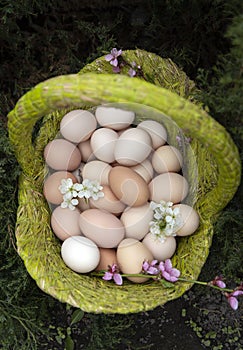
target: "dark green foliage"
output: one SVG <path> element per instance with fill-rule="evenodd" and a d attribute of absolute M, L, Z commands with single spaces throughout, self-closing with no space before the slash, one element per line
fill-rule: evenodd
<path fill-rule="evenodd" d="M 125 49 L 142 48 L 170 58 L 186 71 L 189 77 L 195 80 L 201 91 L 198 97 L 208 108 L 212 116 L 227 128 L 241 151 L 242 149 L 243 79 L 242 75 L 243 39 L 243 9 L 241 0 L 188 1 L 184 0 L 168 1 L 157 0 L 145 1 L 97 1 L 32 0 L 12 1 L 0 0 L 1 17 L 0 30 L 0 173 L 1 180 L 0 199 L 0 349 L 8 350 L 55 349 L 64 349 L 65 339 L 71 349 L 73 345 L 71 338 L 78 344 L 90 344 L 84 349 L 122 349 L 130 346 L 135 349 L 137 344 L 132 345 L 135 317 L 104 315 L 84 315 L 75 313 L 75 309 L 70 309 L 40 291 L 28 274 L 16 251 L 15 230 L 15 221 L 17 206 L 17 183 L 20 170 L 7 139 L 6 116 L 20 96 L 37 83 L 52 76 L 56 75 L 76 72 L 87 63 L 109 51 L 113 47 Z M 239 281 L 242 277 L 242 210 L 240 206 L 242 198 L 240 188 L 234 199 L 221 214 L 216 223 L 214 239 L 210 255 L 200 277 L 207 279 L 213 278 L 217 273 L 222 273 L 233 281 Z M 78 316 L 78 321 L 72 324 L 73 315 Z M 200 288 L 199 296 L 204 293 Z"/>

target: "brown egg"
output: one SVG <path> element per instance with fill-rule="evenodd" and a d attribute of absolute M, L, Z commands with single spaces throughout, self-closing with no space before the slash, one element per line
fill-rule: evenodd
<path fill-rule="evenodd" d="M 159 174 L 167 172 L 176 172 L 180 171 L 183 161 L 182 155 L 181 154 L 179 150 L 172 146 L 167 145 L 159 147 L 153 154 L 152 159 L 152 164 L 155 171 Z"/>
<path fill-rule="evenodd" d="M 79 143 L 78 146 L 79 149 L 81 154 L 82 160 L 84 162 L 90 161 L 95 159 L 95 157 L 92 150 L 90 143 L 90 139 L 87 140 Z"/>
<path fill-rule="evenodd" d="M 149 195 L 149 190 L 147 184 L 143 178 L 133 170 L 127 167 L 120 166 L 116 166 L 110 170 L 109 175 L 109 184 L 112 191 L 118 199 L 124 203 L 129 206 L 140 206 L 144 204 L 148 201 Z"/>
<path fill-rule="evenodd" d="M 196 231 L 199 225 L 199 216 L 197 212 L 192 207 L 185 204 L 178 204 L 173 206 L 173 208 L 179 208 L 180 210 L 181 221 L 182 221 L 180 228 L 176 231 L 176 235 L 181 236 L 186 236 L 190 235 Z"/>
<path fill-rule="evenodd" d="M 63 195 L 61 193 L 59 189 L 59 187 L 61 184 L 61 180 L 64 179 L 71 178 L 73 182 L 73 183 L 77 183 L 77 179 L 76 178 L 72 173 L 65 171 L 57 171 L 52 174 L 45 180 L 43 188 L 43 193 L 47 201 L 53 204 L 54 204 L 58 205 L 62 203 L 63 199 Z"/>
<path fill-rule="evenodd" d="M 145 260 L 152 261 L 153 259 L 153 255 L 143 243 L 136 239 L 131 238 L 127 238 L 122 240 L 118 246 L 117 251 L 117 259 L 120 270 L 125 274 L 137 274 L 142 272 L 142 265 Z M 143 283 L 149 279 L 146 277 L 126 277 L 130 280 L 137 283 Z"/>
<path fill-rule="evenodd" d="M 79 225 L 79 220 L 80 212 L 76 207 L 73 211 L 68 208 L 62 208 L 61 206 L 57 206 L 52 213 L 51 218 L 51 226 L 56 236 L 63 241 L 68 238 L 68 237 L 73 236 L 81 235 L 81 231 Z"/>
<path fill-rule="evenodd" d="M 151 252 L 153 255 L 154 259 L 156 259 L 160 261 L 163 261 L 172 257 L 175 252 L 176 248 L 176 239 L 172 236 L 166 237 L 166 239 L 162 242 L 161 242 L 157 239 L 150 233 L 148 233 L 144 238 L 142 242 Z"/>
<path fill-rule="evenodd" d="M 178 203 L 182 201 L 186 197 L 188 193 L 188 183 L 186 179 L 181 175 L 176 173 L 172 173 L 168 172 L 168 173 L 161 174 L 153 178 L 149 185 L 150 196 L 150 200 L 154 201 L 158 203 L 162 200 L 166 201 L 170 201 L 173 203 Z"/>
<path fill-rule="evenodd" d="M 99 264 L 96 269 L 97 271 L 102 270 L 107 270 L 108 268 L 108 266 L 112 266 L 114 264 L 118 265 L 117 259 L 116 256 L 116 251 L 115 249 L 107 248 L 99 248 L 100 254 L 100 260 Z"/>
<path fill-rule="evenodd" d="M 104 184 L 102 191 L 104 193 L 104 197 L 101 197 L 96 200 L 90 198 L 89 203 L 90 201 L 90 207 L 93 208 L 101 209 L 106 210 L 111 213 L 115 215 L 118 215 L 122 213 L 126 206 L 124 203 L 119 200 L 118 199 L 111 190 L 109 186 L 105 185 Z"/>
<path fill-rule="evenodd" d="M 105 211 L 98 209 L 88 209 L 80 214 L 79 222 L 80 228 L 84 236 L 90 239 L 98 245 L 98 247 L 107 248 L 112 248 L 116 247 L 125 236 L 125 232 L 124 227 L 120 220 L 114 215 Z"/>
<path fill-rule="evenodd" d="M 144 204 L 146 205 L 135 207 L 129 207 L 125 209 L 120 218 L 120 219 L 123 224 L 125 228 L 125 237 L 128 238 L 134 238 L 139 240 L 143 239 L 145 235 L 149 232 L 150 228 L 149 222 L 150 223 L 153 219 L 153 211 L 149 203 Z"/>
<path fill-rule="evenodd" d="M 72 171 L 76 169 L 79 165 L 81 161 L 81 154 L 78 148 L 72 143 L 64 139 L 54 139 L 47 144 L 44 150 L 44 156 L 45 160 L 49 167 L 55 170 L 63 170 Z"/>

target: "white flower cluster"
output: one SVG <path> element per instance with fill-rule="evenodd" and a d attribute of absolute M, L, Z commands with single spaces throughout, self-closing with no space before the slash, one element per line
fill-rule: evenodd
<path fill-rule="evenodd" d="M 101 191 L 103 188 L 99 183 L 98 181 L 94 180 L 85 179 L 80 183 L 73 183 L 72 178 L 67 178 L 69 179 L 62 179 L 61 181 L 61 185 L 58 187 L 62 195 L 63 193 L 63 202 L 61 203 L 61 207 L 64 208 L 68 208 L 72 210 L 74 210 L 76 205 L 78 204 L 78 199 L 76 198 L 83 198 L 87 199 L 92 198 L 95 200 L 100 199 L 98 198 L 104 197 L 104 193 Z"/>
<path fill-rule="evenodd" d="M 179 207 L 172 209 L 173 203 L 171 202 L 166 202 L 162 200 L 158 203 L 151 201 L 150 206 L 154 212 L 153 218 L 156 219 L 150 222 L 150 233 L 157 239 L 161 242 L 165 241 L 166 237 L 171 236 L 176 236 L 176 232 L 181 224 L 181 219 Z"/>

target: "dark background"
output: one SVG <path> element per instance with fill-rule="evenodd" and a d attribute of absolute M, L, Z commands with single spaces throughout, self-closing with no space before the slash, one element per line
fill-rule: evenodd
<path fill-rule="evenodd" d="M 67 349 L 132 349 L 195 350 L 206 349 L 241 350 L 243 346 L 241 334 L 242 328 L 242 301 L 239 297 L 239 310 L 232 311 L 221 293 L 204 287 L 194 286 L 181 298 L 149 312 L 126 315 L 102 315 L 87 314 L 61 303 L 40 291 L 30 277 L 16 251 L 14 231 L 17 202 L 17 181 L 20 170 L 7 139 L 7 114 L 13 108 L 19 97 L 36 84 L 52 76 L 77 72 L 86 64 L 116 47 L 124 50 L 139 48 L 170 58 L 196 83 L 201 92 L 197 98 L 209 109 L 210 114 L 228 129 L 242 155 L 243 67 L 243 9 L 241 0 L 211 1 L 204 0 L 146 1 L 139 0 L 127 1 L 74 1 L 43 1 L 6 1 L 0 0 L 1 21 L 0 26 L 0 168 L 1 181 L 0 196 L 0 347 L 5 350 L 40 349 Z M 242 226 L 241 189 L 221 214 L 214 229 L 215 233 L 209 257 L 200 276 L 201 280 L 209 281 L 219 274 L 226 276 L 227 284 L 233 288 L 242 281 Z"/>

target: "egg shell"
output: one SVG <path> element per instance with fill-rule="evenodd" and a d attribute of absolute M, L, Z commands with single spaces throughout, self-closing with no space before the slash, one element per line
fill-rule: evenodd
<path fill-rule="evenodd" d="M 115 145 L 114 154 L 116 161 L 122 165 L 127 166 L 133 166 L 142 162 L 148 157 L 152 149 L 151 144 L 152 146 L 151 138 L 149 134 L 144 130 L 135 128 L 131 128 L 123 132 L 118 138 Z"/>
<path fill-rule="evenodd" d="M 178 203 L 182 201 L 186 197 L 188 193 L 188 183 L 186 179 L 182 175 L 175 173 L 167 172 L 169 173 L 160 174 L 153 178 L 149 184 L 150 200 L 154 201 L 158 203 L 162 200 L 166 201 L 170 201 L 173 203 Z"/>
<path fill-rule="evenodd" d="M 82 182 L 82 178 L 81 173 L 82 175 L 82 170 L 85 164 L 84 162 L 81 162 L 78 168 L 77 168 L 73 171 L 72 172 L 73 175 L 77 178 L 78 182 Z"/>
<path fill-rule="evenodd" d="M 90 198 L 89 203 L 90 201 L 90 207 L 93 208 L 102 209 L 107 211 L 115 215 L 120 215 L 123 211 L 125 209 L 126 205 L 117 198 L 111 190 L 109 186 L 105 185 L 104 184 L 102 191 L 104 193 L 104 197 L 101 197 L 96 200 Z"/>
<path fill-rule="evenodd" d="M 153 149 L 156 149 L 161 146 L 165 144 L 167 140 L 167 132 L 163 125 L 156 121 L 152 120 L 144 120 L 137 125 L 137 128 L 140 128 L 146 131 L 150 136 L 152 141 L 152 145 Z"/>
<path fill-rule="evenodd" d="M 81 141 L 78 145 L 79 150 L 80 150 L 82 161 L 85 162 L 90 161 L 96 159 L 94 154 L 93 153 L 90 143 L 90 139 L 87 140 L 82 142 Z"/>
<path fill-rule="evenodd" d="M 199 216 L 195 209 L 192 208 L 192 207 L 185 204 L 178 204 L 173 206 L 173 208 L 179 208 L 180 210 L 180 214 L 182 222 L 182 224 L 176 232 L 176 235 L 181 236 L 187 236 L 192 234 L 196 231 L 199 226 Z"/>
<path fill-rule="evenodd" d="M 88 139 L 96 128 L 97 124 L 97 121 L 94 115 L 90 112 L 86 110 L 77 109 L 69 112 L 62 119 L 60 125 L 60 131 L 64 138 L 70 141 L 75 143 L 79 143 Z"/>
<path fill-rule="evenodd" d="M 137 165 L 131 167 L 131 169 L 135 171 L 138 174 L 148 183 L 152 180 L 154 172 L 154 170 L 151 163 L 148 159 L 145 159 L 141 164 L 137 164 Z"/>
<path fill-rule="evenodd" d="M 135 117 L 135 113 L 131 111 L 127 111 L 122 109 L 111 107 L 98 106 L 95 112 L 95 114 L 96 118 L 99 124 L 104 127 L 110 128 L 115 130 L 119 130 L 123 129 L 127 127 L 131 124 L 133 123 Z"/>
<path fill-rule="evenodd" d="M 90 140 L 90 144 L 93 152 L 96 158 L 100 160 L 108 163 L 112 163 L 115 159 L 114 154 L 115 145 L 118 138 L 118 137 L 117 133 L 113 130 L 108 128 L 98 128 L 92 135 Z"/>
<path fill-rule="evenodd" d="M 144 238 L 142 242 L 149 250 L 153 255 L 154 259 L 161 261 L 163 261 L 172 257 L 175 252 L 176 248 L 176 239 L 172 236 L 166 237 L 166 239 L 162 242 L 161 242 L 157 239 L 150 233 L 148 233 Z"/>
<path fill-rule="evenodd" d="M 147 184 L 143 178 L 133 170 L 127 167 L 120 166 L 116 166 L 110 170 L 109 175 L 109 184 L 112 191 L 118 199 L 124 203 L 129 206 L 140 206 L 144 204 L 148 201 L 149 195 L 149 190 Z"/>
<path fill-rule="evenodd" d="M 109 180 L 108 179 L 109 173 L 112 168 L 108 163 L 99 160 L 95 160 L 89 162 L 85 164 L 82 170 L 82 175 L 84 179 L 95 180 L 97 180 L 100 184 L 104 185 L 108 185 L 109 184 Z"/>
<path fill-rule="evenodd" d="M 97 267 L 96 268 L 97 271 L 102 270 L 107 270 L 109 266 L 111 266 L 114 264 L 118 265 L 117 259 L 116 256 L 116 251 L 115 249 L 107 248 L 99 248 L 100 254 L 100 261 Z"/>
<path fill-rule="evenodd" d="M 153 260 L 153 255 L 146 246 L 137 239 L 130 238 L 126 238 L 121 241 L 117 248 L 117 259 L 120 270 L 125 274 L 137 274 L 142 272 L 142 266 L 144 261 L 146 260 L 150 262 Z M 142 283 L 149 279 L 146 277 L 125 277 L 133 282 Z"/>
<path fill-rule="evenodd" d="M 43 188 L 43 193 L 47 201 L 53 204 L 60 205 L 63 201 L 63 196 L 60 191 L 59 187 L 61 184 L 61 180 L 64 179 L 71 178 L 73 182 L 73 183 L 77 183 L 77 179 L 76 178 L 72 173 L 65 171 L 57 171 L 48 176 L 44 183 Z"/>
<path fill-rule="evenodd" d="M 172 146 L 166 145 L 160 147 L 153 153 L 152 160 L 152 165 L 155 171 L 159 174 L 167 172 L 177 172 L 181 169 L 183 161 L 182 155 L 178 149 Z"/>
<path fill-rule="evenodd" d="M 90 205 L 90 204 L 89 200 L 85 200 L 84 198 L 78 198 L 78 202 L 77 206 L 80 210 L 82 212 L 86 210 L 91 208 Z"/>
<path fill-rule="evenodd" d="M 73 211 L 68 208 L 62 208 L 60 205 L 53 210 L 51 217 L 51 226 L 53 231 L 58 238 L 63 241 L 69 237 L 72 236 L 82 235 L 81 232 L 79 225 L 79 220 L 80 212 L 76 207 Z"/>
<path fill-rule="evenodd" d="M 54 139 L 47 144 L 44 150 L 44 157 L 46 162 L 48 166 L 55 170 L 63 170 L 72 171 L 78 167 L 81 161 L 81 154 L 78 148 L 72 143 L 64 139 Z"/>
<path fill-rule="evenodd" d="M 92 208 L 84 211 L 80 214 L 79 223 L 82 234 L 87 237 L 96 243 L 98 247 L 107 248 L 112 248 L 116 247 L 125 236 L 125 230 L 123 225 L 119 219 L 114 215 L 106 211 L 101 210 Z"/>
<path fill-rule="evenodd" d="M 134 238 L 139 240 L 143 239 L 146 234 L 148 233 L 150 228 L 149 223 L 152 221 L 153 217 L 153 211 L 148 202 L 145 205 L 137 207 L 130 207 L 125 209 L 120 218 L 120 219 L 123 224 L 125 228 L 125 237 L 128 238 Z"/>
<path fill-rule="evenodd" d="M 73 236 L 68 238 L 62 243 L 61 250 L 61 254 L 62 258 L 67 266 L 74 271 L 78 273 L 87 273 L 93 270 L 98 266 L 100 258 L 100 254 L 99 250 L 97 246 L 94 242 L 87 238 L 82 236 Z"/>

